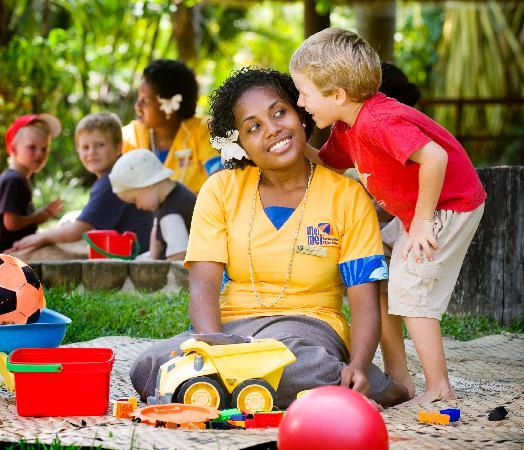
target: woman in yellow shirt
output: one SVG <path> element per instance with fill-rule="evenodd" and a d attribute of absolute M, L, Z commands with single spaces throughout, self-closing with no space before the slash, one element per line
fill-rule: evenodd
<path fill-rule="evenodd" d="M 181 61 L 165 59 L 153 60 L 144 70 L 142 83 L 139 88 L 138 98 L 135 104 L 137 118 L 123 128 L 123 153 L 138 148 L 146 148 L 152 150 L 164 165 L 174 171 L 173 179 L 183 183 L 196 193 L 209 175 L 220 169 L 220 158 L 216 150 L 211 147 L 209 133 L 206 121 L 195 114 L 198 92 L 198 85 L 193 71 Z"/>
<path fill-rule="evenodd" d="M 220 150 L 225 170 L 212 176 L 202 187 L 196 203 L 185 262 L 190 272 L 190 299 L 189 308 L 193 329 L 197 333 L 220 333 L 278 339 L 287 345 L 298 360 L 285 368 L 278 390 L 277 407 L 287 407 L 300 391 L 323 385 L 341 384 L 360 391 L 386 407 L 410 399 L 406 389 L 372 364 L 380 333 L 379 281 L 388 277 L 376 214 L 366 193 L 358 183 L 312 163 L 304 157 L 305 145 L 313 126 L 312 118 L 297 106 L 298 93 L 289 76 L 272 70 L 243 69 L 230 77 L 212 96 L 210 127 L 214 143 Z M 131 380 L 143 399 L 155 395 L 155 382 L 159 368 L 191 333 L 186 332 L 149 348 L 141 354 L 131 369 Z M 350 329 L 341 309 L 345 288 L 350 302 L 353 323 Z M 157 397 L 151 401 L 165 401 L 167 396 Z"/>

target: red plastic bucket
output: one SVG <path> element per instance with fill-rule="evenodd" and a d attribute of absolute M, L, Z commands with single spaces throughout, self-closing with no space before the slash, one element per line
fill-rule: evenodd
<path fill-rule="evenodd" d="M 88 255 L 89 259 L 113 258 L 122 259 L 134 259 L 139 251 L 139 246 L 136 234 L 133 232 L 127 231 L 121 234 L 114 230 L 92 230 L 84 233 L 84 238 L 89 246 L 89 251 Z"/>
<path fill-rule="evenodd" d="M 17 411 L 20 416 L 93 416 L 105 415 L 108 409 L 109 395 L 110 375 L 114 361 L 114 351 L 109 348 L 23 348 L 14 351 L 10 354 L 6 369 L 14 373 L 16 390 L 16 403 Z"/>

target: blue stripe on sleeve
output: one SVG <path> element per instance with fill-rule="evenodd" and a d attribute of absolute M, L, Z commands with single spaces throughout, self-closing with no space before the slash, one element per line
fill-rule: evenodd
<path fill-rule="evenodd" d="M 339 264 L 340 272 L 345 285 L 348 288 L 357 285 L 374 281 L 385 280 L 389 278 L 388 270 L 384 255 L 374 255 L 344 262 Z"/>
<path fill-rule="evenodd" d="M 218 171 L 222 168 L 221 159 L 220 155 L 209 159 L 204 163 L 204 167 L 208 175 L 212 175 L 214 173 Z"/>
<path fill-rule="evenodd" d="M 226 285 L 230 280 L 229 275 L 228 277 L 227 271 L 228 270 L 224 269 L 222 279 L 220 292 L 222 293 L 223 292 Z"/>

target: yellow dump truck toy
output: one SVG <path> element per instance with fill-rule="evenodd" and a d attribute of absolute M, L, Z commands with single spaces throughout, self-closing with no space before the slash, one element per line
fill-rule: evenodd
<path fill-rule="evenodd" d="M 270 411 L 273 407 L 277 389 L 285 366 L 294 362 L 296 358 L 286 345 L 274 339 L 256 339 L 248 343 L 221 345 L 210 345 L 192 338 L 180 344 L 184 355 L 178 355 L 161 366 L 157 378 L 155 396 L 147 398 L 149 404 L 183 403 L 224 409 L 228 407 L 237 408 L 242 411 Z"/>

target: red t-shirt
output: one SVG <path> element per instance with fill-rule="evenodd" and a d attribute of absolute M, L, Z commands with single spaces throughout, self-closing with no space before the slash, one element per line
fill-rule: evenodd
<path fill-rule="evenodd" d="M 410 155 L 431 141 L 441 146 L 449 154 L 445 177 L 437 208 L 462 212 L 473 211 L 485 201 L 486 195 L 475 169 L 466 152 L 459 142 L 444 128 L 424 114 L 381 93 L 378 93 L 364 103 L 353 126 L 341 121 L 335 123 L 328 141 L 322 148 L 319 155 L 325 163 L 335 168 L 344 169 L 354 166 L 358 172 L 361 182 L 381 207 L 391 214 L 399 217 L 408 231 L 414 214 L 419 189 L 419 164 L 409 160 Z"/>

